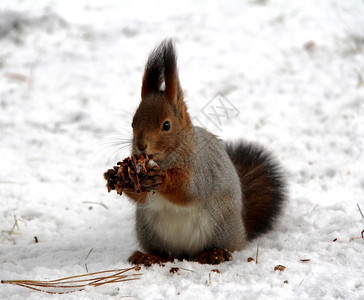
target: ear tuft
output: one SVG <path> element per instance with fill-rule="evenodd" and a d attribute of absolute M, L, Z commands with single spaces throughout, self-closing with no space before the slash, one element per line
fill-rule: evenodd
<path fill-rule="evenodd" d="M 171 102 L 175 100 L 180 89 L 177 70 L 176 55 L 173 43 L 171 39 L 167 39 L 169 40 L 165 40 L 150 53 L 145 69 L 143 80 L 141 95 L 142 99 L 146 98 L 150 94 L 156 93 L 161 91 L 162 85 L 164 82 L 165 86 L 165 93 L 167 97 Z"/>
<path fill-rule="evenodd" d="M 177 68 L 176 55 L 173 43 L 171 40 L 167 40 L 169 41 L 165 41 L 164 50 L 164 71 L 165 89 L 165 93 L 168 99 L 171 101 L 175 100 L 176 96 L 178 79 Z"/>

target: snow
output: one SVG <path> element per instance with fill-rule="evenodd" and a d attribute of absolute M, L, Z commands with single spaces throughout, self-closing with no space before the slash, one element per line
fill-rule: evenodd
<path fill-rule="evenodd" d="M 139 101 L 142 72 L 149 51 L 165 37 L 173 37 L 178 50 L 180 78 L 190 112 L 196 124 L 201 124 L 224 139 L 244 138 L 264 144 L 273 151 L 286 170 L 290 195 L 284 214 L 274 230 L 249 244 L 244 250 L 233 254 L 233 260 L 218 266 L 201 265 L 184 261 L 142 269 L 142 280 L 103 286 L 71 294 L 53 296 L 10 285 L 0 285 L 0 299 L 90 299 L 130 297 L 140 299 L 261 299 L 364 298 L 364 240 L 360 238 L 364 225 L 358 206 L 364 211 L 364 4 L 361 0 L 291 1 L 284 0 L 226 1 L 98 1 L 18 1 L 2 0 L 0 6 L 0 257 L 0 279 L 51 279 L 87 273 L 104 270 L 129 267 L 127 257 L 138 248 L 134 227 L 134 206 L 126 198 L 107 192 L 102 173 L 129 153 L 124 141 L 130 139 L 130 122 Z M 219 92 L 239 111 L 238 117 L 226 119 L 217 127 L 200 111 Z M 258 264 L 246 261 L 248 257 L 255 257 L 259 242 Z M 285 271 L 273 271 L 278 264 L 286 266 Z M 179 273 L 169 273 L 170 267 L 180 267 Z M 9 234 L 16 217 L 19 225 Z M 220 274 L 210 271 L 219 268 Z"/>

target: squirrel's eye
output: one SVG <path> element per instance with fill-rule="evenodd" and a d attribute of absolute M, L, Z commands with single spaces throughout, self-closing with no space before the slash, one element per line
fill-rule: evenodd
<path fill-rule="evenodd" d="M 171 126 L 169 121 L 167 121 L 163 123 L 162 131 L 169 131 Z"/>
<path fill-rule="evenodd" d="M 131 126 L 133 129 L 134 127 L 134 123 L 132 121 Z"/>

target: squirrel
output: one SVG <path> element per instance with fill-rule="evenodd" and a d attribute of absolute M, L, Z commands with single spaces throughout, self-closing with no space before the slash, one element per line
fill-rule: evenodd
<path fill-rule="evenodd" d="M 176 53 L 173 41 L 169 39 L 161 42 L 149 55 L 142 80 L 141 101 L 132 120 L 133 137 L 132 142 L 132 155 L 145 154 L 152 157 L 157 166 L 150 170 L 147 177 L 141 184 L 146 191 L 138 193 L 128 191 L 124 192 L 136 205 L 136 228 L 137 238 L 144 252 L 136 251 L 130 256 L 129 263 L 149 266 L 155 263 L 161 264 L 176 259 L 185 259 L 207 264 L 217 264 L 232 259 L 232 252 L 242 250 L 247 243 L 261 234 L 270 230 L 281 211 L 286 198 L 286 185 L 281 168 L 270 152 L 261 146 L 241 140 L 234 142 L 224 142 L 203 128 L 194 126 L 188 113 L 178 75 Z"/>

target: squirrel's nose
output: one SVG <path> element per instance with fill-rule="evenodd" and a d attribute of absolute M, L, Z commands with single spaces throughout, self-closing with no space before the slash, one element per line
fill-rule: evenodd
<path fill-rule="evenodd" d="M 137 147 L 140 152 L 142 152 L 147 148 L 147 144 L 138 144 Z"/>

